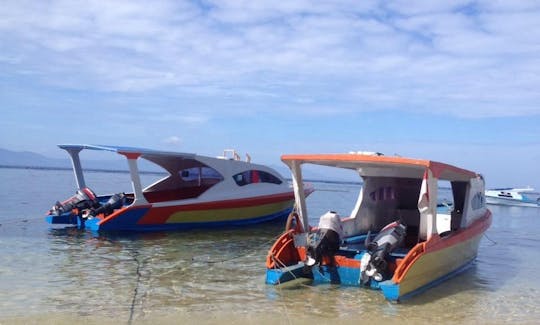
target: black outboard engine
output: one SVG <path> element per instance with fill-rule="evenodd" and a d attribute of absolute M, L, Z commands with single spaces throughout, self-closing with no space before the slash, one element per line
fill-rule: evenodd
<path fill-rule="evenodd" d="M 375 237 L 373 241 L 369 242 L 369 232 L 365 244 L 367 250 L 361 260 L 361 279 L 363 284 L 367 284 L 370 278 L 381 281 L 383 277 L 382 275 L 387 267 L 386 256 L 398 247 L 404 240 L 406 233 L 406 226 L 397 221 L 396 221 L 384 227 L 379 234 Z"/>
<path fill-rule="evenodd" d="M 321 263 L 323 256 L 333 258 L 340 246 L 342 229 L 341 220 L 338 214 L 332 211 L 331 211 L 321 216 L 317 232 L 310 234 L 305 264 L 310 267 Z"/>
<path fill-rule="evenodd" d="M 125 201 L 125 194 L 123 193 L 118 193 L 113 195 L 112 195 L 106 203 L 99 207 L 93 210 L 93 215 L 97 215 L 103 213 L 104 215 L 108 215 L 112 213 L 115 209 L 121 208 L 124 205 Z"/>
<path fill-rule="evenodd" d="M 66 212 L 69 212 L 74 209 L 78 209 L 80 211 L 87 209 L 99 207 L 99 203 L 95 194 L 93 191 L 86 187 L 80 189 L 76 191 L 75 195 L 65 201 L 61 203 L 57 201 L 55 205 L 51 208 L 50 213 L 58 216 Z"/>

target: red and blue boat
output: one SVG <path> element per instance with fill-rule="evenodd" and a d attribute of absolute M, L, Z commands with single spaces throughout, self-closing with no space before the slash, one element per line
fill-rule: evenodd
<path fill-rule="evenodd" d="M 248 154 L 244 162 L 234 150 L 226 150 L 221 157 L 210 157 L 189 153 L 167 152 L 141 148 L 78 144 L 67 144 L 58 146 L 67 151 L 71 159 L 78 189 L 74 196 L 62 202 L 57 202 L 48 213 L 46 220 L 52 224 L 68 224 L 96 231 L 145 231 L 178 230 L 197 228 L 217 228 L 229 226 L 241 226 L 276 220 L 285 220 L 291 211 L 294 203 L 294 193 L 288 183 L 278 172 L 266 166 L 252 163 Z M 132 192 L 97 195 L 86 184 L 79 153 L 83 150 L 96 150 L 110 152 L 120 155 L 126 159 L 132 186 Z M 159 167 L 163 172 L 164 177 L 145 187 L 141 183 L 141 178 L 138 164 L 140 160 L 145 160 Z M 311 188 L 306 188 L 306 195 L 312 192 Z"/>
<path fill-rule="evenodd" d="M 467 268 L 476 258 L 481 238 L 492 222 L 491 212 L 486 207 L 484 179 L 480 174 L 447 164 L 428 160 L 384 156 L 378 153 L 353 152 L 346 154 L 319 154 L 285 155 L 281 158 L 291 169 L 297 209 L 289 216 L 286 229 L 269 250 L 266 261 L 266 283 L 275 285 L 301 278 L 310 278 L 315 283 L 331 283 L 369 288 L 381 291 L 388 300 L 401 301 L 432 287 Z M 352 170 L 359 174 L 363 184 L 353 209 L 348 217 L 341 218 L 341 212 L 330 207 L 319 219 L 318 225 L 310 226 L 305 193 L 302 180 L 302 166 L 312 164 Z M 452 204 L 439 205 L 444 185 L 450 187 Z"/>

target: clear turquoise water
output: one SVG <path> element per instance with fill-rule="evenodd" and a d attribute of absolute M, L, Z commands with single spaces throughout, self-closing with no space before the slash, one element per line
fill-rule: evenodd
<path fill-rule="evenodd" d="M 281 287 L 272 287 L 264 284 L 266 252 L 284 227 L 280 224 L 266 225 L 240 229 L 125 235 L 97 235 L 75 229 L 48 225 L 44 220 L 44 214 L 56 200 L 73 195 L 75 185 L 71 171 L 19 169 L 0 168 L 0 324 L 22 323 L 66 323 L 81 322 L 105 324 L 129 323 L 250 324 L 255 323 L 278 324 L 328 323 L 337 321 L 348 324 L 370 321 L 393 321 L 411 323 L 536 323 L 540 316 L 538 273 L 540 269 L 540 209 L 490 206 L 494 217 L 492 226 L 482 240 L 477 261 L 464 273 L 404 303 L 396 304 L 385 301 L 380 293 L 362 289 L 329 285 L 313 286 L 302 281 Z M 352 209 L 359 187 L 354 185 L 314 183 L 316 190 L 308 200 L 311 215 L 317 216 L 331 208 L 345 215 Z M 109 193 L 130 190 L 126 174 L 102 173 L 89 174 L 86 181 L 97 192 Z"/>

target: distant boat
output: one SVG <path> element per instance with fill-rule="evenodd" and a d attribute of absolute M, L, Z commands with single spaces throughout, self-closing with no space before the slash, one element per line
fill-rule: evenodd
<path fill-rule="evenodd" d="M 280 158 L 291 168 L 297 208 L 289 217 L 284 233 L 277 239 L 267 254 L 266 265 L 266 283 L 276 285 L 299 278 L 310 278 L 315 283 L 330 283 L 362 287 L 380 290 L 388 300 L 397 301 L 405 299 L 437 284 L 465 269 L 476 257 L 481 238 L 492 222 L 492 216 L 485 203 L 483 177 L 477 173 L 439 162 L 399 157 L 388 157 L 378 154 L 351 153 L 343 154 L 284 155 Z M 308 224 L 310 218 L 302 178 L 302 166 L 309 164 L 355 170 L 363 180 L 363 185 L 352 211 L 348 217 L 341 218 L 338 212 L 331 209 L 320 217 L 317 228 Z M 451 182 L 452 204 L 444 201 L 438 205 L 438 180 Z"/>
<path fill-rule="evenodd" d="M 528 207 L 540 207 L 540 193 L 535 191 L 534 188 L 528 187 L 526 188 L 504 188 L 492 189 L 486 190 L 486 200 L 488 204 L 501 205 L 523 206 Z"/>
<path fill-rule="evenodd" d="M 52 224 L 70 224 L 91 230 L 136 231 L 171 230 L 198 228 L 214 228 L 228 226 L 240 226 L 280 219 L 284 221 L 293 208 L 294 194 L 287 181 L 276 171 L 266 166 L 252 163 L 249 155 L 244 162 L 234 150 L 226 150 L 221 157 L 210 157 L 189 153 L 168 152 L 139 148 L 99 145 L 69 144 L 58 146 L 68 152 L 71 158 L 78 189 L 74 196 L 62 202 L 57 202 L 48 213 L 46 220 Z M 86 185 L 79 155 L 81 150 L 95 150 L 113 152 L 127 159 L 133 192 L 97 195 Z M 165 177 L 143 188 L 137 163 L 139 159 L 144 159 L 162 168 Z M 305 194 L 308 195 L 314 190 L 308 186 Z"/>

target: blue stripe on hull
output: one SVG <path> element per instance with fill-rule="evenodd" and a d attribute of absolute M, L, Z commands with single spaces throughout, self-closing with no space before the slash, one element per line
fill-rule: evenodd
<path fill-rule="evenodd" d="M 304 273 L 304 264 L 300 262 L 298 264 L 291 266 L 279 269 L 267 269 L 266 274 L 266 280 L 265 280 L 267 284 L 276 285 L 293 280 L 299 278 L 304 278 L 308 277 Z"/>
<path fill-rule="evenodd" d="M 312 268 L 313 277 L 315 282 L 325 282 L 334 284 L 338 284 L 350 286 L 360 286 L 360 269 L 358 268 L 341 267 L 329 266 L 324 266 L 320 268 L 316 266 Z"/>
<path fill-rule="evenodd" d="M 45 216 L 45 220 L 50 224 L 67 224 L 76 225 L 78 222 L 78 216 L 74 215 L 70 213 L 66 213 L 58 216 L 52 215 Z"/>

